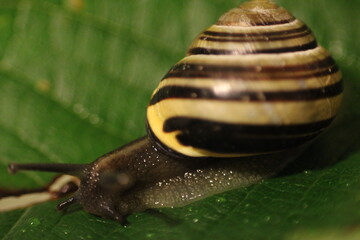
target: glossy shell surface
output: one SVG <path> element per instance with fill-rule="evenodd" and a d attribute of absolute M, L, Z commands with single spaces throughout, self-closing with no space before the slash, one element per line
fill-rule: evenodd
<path fill-rule="evenodd" d="M 163 78 L 152 96 L 147 111 L 148 132 L 165 148 L 181 154 L 193 157 L 211 156 L 216 157 L 230 157 L 269 153 L 299 146 L 313 139 L 329 125 L 337 113 L 341 100 L 343 87 L 341 74 L 334 60 L 324 48 L 318 45 L 310 29 L 303 23 L 294 17 L 289 12 L 270 1 L 255 0 L 247 2 L 221 16 L 217 23 L 204 31 L 193 41 L 187 52 L 187 56 L 174 65 Z"/>

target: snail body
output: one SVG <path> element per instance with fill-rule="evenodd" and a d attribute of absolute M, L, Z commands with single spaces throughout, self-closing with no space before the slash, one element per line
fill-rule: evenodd
<path fill-rule="evenodd" d="M 267 0 L 254 0 L 246 2 L 221 16 L 217 23 L 200 34 L 189 47 L 187 56 L 174 65 L 161 81 L 152 96 L 147 109 L 147 127 L 148 135 L 111 152 L 99 158 L 90 164 L 9 164 L 9 171 L 30 170 L 61 172 L 78 176 L 81 181 L 78 191 L 69 199 L 57 206 L 60 210 L 75 202 L 81 204 L 85 210 L 96 215 L 122 222 L 127 215 L 150 208 L 182 206 L 217 193 L 252 184 L 277 173 L 301 153 L 303 147 L 323 131 L 335 117 L 341 101 L 343 87 L 341 74 L 335 62 L 324 48 L 318 45 L 309 28 L 291 15 L 288 11 Z"/>

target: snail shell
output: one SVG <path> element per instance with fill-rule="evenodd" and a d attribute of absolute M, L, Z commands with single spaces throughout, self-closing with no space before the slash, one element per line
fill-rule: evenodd
<path fill-rule="evenodd" d="M 318 45 L 309 28 L 284 9 L 269 1 L 250 1 L 224 14 L 217 23 L 204 31 L 193 42 L 187 52 L 187 56 L 170 69 L 154 92 L 147 111 L 147 117 L 150 135 L 157 139 L 165 147 L 184 155 L 195 157 L 209 156 L 218 157 L 228 157 L 267 153 L 299 146 L 313 139 L 329 125 L 335 116 L 341 102 L 342 84 L 341 74 L 335 62 L 324 48 Z"/>
<path fill-rule="evenodd" d="M 284 9 L 270 1 L 262 0 L 248 1 L 221 16 L 217 23 L 204 31 L 193 42 L 187 52 L 187 56 L 174 65 L 164 77 L 153 94 L 147 109 L 147 123 L 148 135 L 103 156 L 90 164 L 9 164 L 9 171 L 13 173 L 19 170 L 32 170 L 61 172 L 78 176 L 81 181 L 78 191 L 69 199 L 59 204 L 57 208 L 62 209 L 76 202 L 81 204 L 85 210 L 93 214 L 123 222 L 126 215 L 150 208 L 182 206 L 214 194 L 255 183 L 282 170 L 287 163 L 298 156 L 304 144 L 312 140 L 326 128 L 334 118 L 340 105 L 343 87 L 341 74 L 333 59 L 323 47 L 317 45 L 316 41 L 309 28 Z"/>

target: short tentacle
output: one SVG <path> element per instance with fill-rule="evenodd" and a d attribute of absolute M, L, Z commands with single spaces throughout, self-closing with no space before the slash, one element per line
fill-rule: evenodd
<path fill-rule="evenodd" d="M 74 196 L 62 202 L 57 205 L 57 210 L 61 211 L 67 208 L 77 202 L 76 198 Z"/>

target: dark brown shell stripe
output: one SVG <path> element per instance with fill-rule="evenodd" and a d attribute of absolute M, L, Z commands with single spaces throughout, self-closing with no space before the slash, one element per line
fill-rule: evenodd
<path fill-rule="evenodd" d="M 253 54 L 274 53 L 281 53 L 297 51 L 302 51 L 312 49 L 314 49 L 317 45 L 316 41 L 312 41 L 303 45 L 299 45 L 297 46 L 280 48 L 268 49 L 260 49 L 255 51 L 255 50 L 242 51 L 241 54 L 246 54 L 250 53 Z M 224 55 L 229 55 L 240 54 L 240 52 L 236 50 L 211 49 L 207 48 L 201 48 L 197 47 L 195 48 L 191 48 L 188 53 L 188 54 L 193 55 L 199 54 Z"/>
<path fill-rule="evenodd" d="M 276 25 L 290 23 L 294 21 L 296 19 L 294 18 L 290 18 L 288 19 L 276 21 L 257 21 L 250 24 L 253 26 L 265 26 Z M 230 22 L 225 23 L 221 22 L 218 22 L 218 24 L 230 25 L 234 24 Z"/>
<path fill-rule="evenodd" d="M 159 140 L 163 147 L 187 156 L 203 156 L 226 157 L 272 152 L 294 147 L 304 144 L 317 136 L 329 125 L 335 116 L 341 99 L 343 84 L 341 74 L 334 60 L 322 47 L 318 46 L 315 38 L 309 28 L 286 11 L 269 1 L 253 0 L 223 15 L 217 23 L 206 30 L 195 39 L 188 50 L 188 56 L 172 67 L 162 80 L 159 86 L 155 91 L 149 104 L 147 117 L 150 135 Z M 258 7 L 269 8 L 269 14 L 264 14 L 263 8 L 258 14 Z"/>
<path fill-rule="evenodd" d="M 298 146 L 312 139 L 322 132 L 331 122 L 333 118 L 313 123 L 292 125 L 288 126 L 284 125 L 260 125 L 230 124 L 200 119 L 181 117 L 168 119 L 164 124 L 164 132 L 181 131 L 177 136 L 178 141 L 183 145 L 220 153 L 238 153 L 251 154 L 265 152 L 271 152 L 278 151 Z M 216 129 L 216 131 L 211 131 L 211 129 Z"/>
<path fill-rule="evenodd" d="M 292 80 L 297 79 L 303 79 L 311 77 L 319 77 L 340 71 L 331 56 L 319 61 L 306 64 L 300 64 L 277 67 L 275 66 L 262 66 L 260 71 L 257 66 L 229 66 L 215 65 L 201 64 L 183 63 L 177 64 L 166 74 L 162 80 L 170 78 L 211 78 L 226 79 L 228 78 L 233 79 L 235 78 L 241 80 L 247 79 L 256 80 L 263 80 L 267 79 L 271 80 L 280 79 L 288 79 Z"/>
<path fill-rule="evenodd" d="M 342 93 L 343 89 L 343 84 L 342 80 L 330 85 L 319 88 L 302 90 L 284 91 L 270 91 L 266 92 L 242 91 L 231 91 L 226 94 L 217 94 L 214 89 L 208 88 L 201 88 L 178 86 L 167 86 L 159 89 L 156 93 L 152 98 L 149 104 L 153 105 L 165 99 L 171 98 L 194 99 L 222 100 L 241 101 L 260 101 L 264 102 L 279 101 L 310 101 L 325 98 L 333 97 L 338 95 Z"/>
<path fill-rule="evenodd" d="M 303 144 L 319 135 L 333 120 L 333 118 L 308 124 L 300 124 L 288 126 L 274 125 L 264 125 L 258 126 L 254 125 L 234 124 L 230 124 L 199 119 L 182 117 L 175 117 L 167 120 L 164 125 L 164 132 L 180 131 L 181 133 L 175 137 L 183 146 L 191 146 L 209 151 L 220 153 L 236 153 L 241 152 L 244 154 L 249 155 L 283 150 Z M 160 148 L 174 156 L 182 154 L 175 151 L 162 144 L 149 127 L 148 130 L 148 135 L 158 143 Z M 209 133 L 209 129 L 214 129 L 218 130 Z"/>
<path fill-rule="evenodd" d="M 198 38 L 201 40 L 219 42 L 244 42 L 259 41 L 266 42 L 270 41 L 281 40 L 293 39 L 311 34 L 311 31 L 304 25 L 297 29 L 282 31 L 277 32 L 276 34 L 271 32 L 267 32 L 263 34 L 255 33 L 252 34 L 230 33 L 206 31 Z M 298 33 L 296 34 L 290 34 L 292 33 Z"/>
<path fill-rule="evenodd" d="M 204 37 L 208 36 L 206 35 L 218 37 L 240 38 L 244 40 L 249 41 L 248 37 L 254 40 L 258 40 L 258 39 L 267 41 L 270 40 L 274 40 L 271 38 L 286 39 L 286 37 L 293 37 L 292 33 L 293 34 L 297 34 L 297 35 L 301 34 L 301 36 L 309 34 L 311 34 L 311 30 L 304 24 L 303 24 L 299 27 L 297 27 L 293 29 L 287 30 L 276 31 L 268 32 L 270 31 L 256 32 L 249 32 L 245 33 L 233 32 L 223 32 L 209 31 L 205 31 L 199 36 Z"/>

